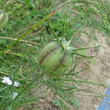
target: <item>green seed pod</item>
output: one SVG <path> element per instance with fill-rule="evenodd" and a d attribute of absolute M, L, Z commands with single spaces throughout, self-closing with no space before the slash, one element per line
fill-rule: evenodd
<path fill-rule="evenodd" d="M 1 11 L 0 12 L 0 29 L 1 29 L 7 24 L 8 20 L 8 14 Z"/>
<path fill-rule="evenodd" d="M 61 43 L 64 48 L 62 48 L 59 42 L 55 41 L 56 42 L 51 42 L 44 47 L 41 52 L 39 56 L 39 62 L 42 67 L 42 71 L 43 70 L 45 74 L 54 75 L 60 75 L 64 73 L 69 69 L 72 64 L 72 57 L 70 47 L 68 45 L 68 41 L 62 41 Z"/>

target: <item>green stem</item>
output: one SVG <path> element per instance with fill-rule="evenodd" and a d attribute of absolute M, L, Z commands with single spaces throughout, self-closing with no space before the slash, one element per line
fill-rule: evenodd
<path fill-rule="evenodd" d="M 58 42 L 59 40 L 59 39 L 52 26 L 51 27 L 51 22 L 49 20 L 49 25 L 54 34 L 57 39 Z"/>
<path fill-rule="evenodd" d="M 54 14 L 55 10 L 53 11 L 48 15 L 41 20 L 37 23 L 29 30 L 27 31 L 23 34 L 15 41 L 11 44 L 5 49 L 0 53 L 0 55 L 2 55 L 15 44 L 21 39 L 27 35 L 37 27 L 40 25 L 51 16 Z"/>

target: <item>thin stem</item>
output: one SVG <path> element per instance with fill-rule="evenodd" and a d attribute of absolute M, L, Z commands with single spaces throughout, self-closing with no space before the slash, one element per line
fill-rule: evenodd
<path fill-rule="evenodd" d="M 60 45 L 62 48 L 63 51 L 64 49 L 64 48 L 60 39 Z"/>
<path fill-rule="evenodd" d="M 100 46 L 96 46 L 85 48 L 77 48 L 73 50 L 83 50 L 93 48 L 99 48 L 101 46 L 99 45 Z"/>
<path fill-rule="evenodd" d="M 70 41 L 71 44 L 72 40 L 76 34 L 77 35 L 87 24 L 87 23 L 79 29 L 73 36 Z"/>
<path fill-rule="evenodd" d="M 49 25 L 55 36 L 56 36 L 58 42 L 59 40 L 60 44 L 61 48 L 62 46 L 62 51 L 64 48 L 61 41 L 58 37 L 51 25 L 51 22 L 49 20 Z"/>
<path fill-rule="evenodd" d="M 52 26 L 51 27 L 51 23 L 49 19 L 49 25 L 54 34 L 57 39 L 58 42 L 59 40 L 59 39 Z"/>
<path fill-rule="evenodd" d="M 92 58 L 96 56 L 87 56 L 80 54 L 72 52 L 74 53 L 71 54 L 75 54 L 83 57 L 88 57 Z"/>
<path fill-rule="evenodd" d="M 12 40 L 16 41 L 18 39 L 14 38 L 4 37 L 0 37 L 0 39 Z M 21 40 L 18 41 L 28 43 L 34 44 L 38 44 L 35 42 L 29 41 L 21 39 Z"/>

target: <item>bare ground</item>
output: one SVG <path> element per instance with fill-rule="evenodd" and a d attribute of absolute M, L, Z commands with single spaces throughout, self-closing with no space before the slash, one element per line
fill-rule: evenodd
<path fill-rule="evenodd" d="M 101 45 L 101 46 L 98 50 L 92 49 L 88 50 L 87 53 L 92 56 L 95 56 L 95 60 L 96 64 L 91 63 L 90 65 L 90 69 L 88 69 L 88 70 L 81 73 L 80 76 L 81 76 L 85 79 L 90 80 L 96 82 L 105 82 L 106 84 L 107 85 L 110 81 L 110 74 L 109 76 L 110 72 L 110 45 L 108 41 L 107 43 L 107 37 L 102 33 L 98 33 L 96 30 L 96 34 L 98 38 L 98 42 L 92 41 L 87 45 L 87 47 L 97 45 Z M 80 102 L 81 108 L 80 106 L 79 110 L 96 110 L 97 107 L 100 103 L 103 98 L 104 97 L 95 97 L 85 96 L 81 95 L 83 96 L 78 96 L 81 101 Z M 91 90 L 95 91 L 95 92 L 104 94 L 105 88 L 100 86 L 96 86 L 90 85 Z M 85 41 L 87 41 L 87 36 L 83 35 L 82 36 Z M 85 29 L 89 32 L 87 33 L 91 33 L 89 28 L 89 30 Z"/>
<path fill-rule="evenodd" d="M 93 40 L 89 43 L 88 43 L 87 47 L 95 46 L 100 45 L 102 46 L 97 50 L 95 49 L 91 49 L 87 50 L 87 53 L 92 56 L 95 56 L 94 61 L 97 63 L 92 63 L 89 65 L 89 69 L 85 71 L 80 73 L 79 76 L 87 80 L 95 82 L 105 82 L 105 85 L 107 85 L 110 80 L 110 48 L 110 43 L 107 42 L 107 37 L 103 34 L 105 33 L 100 33 L 96 31 L 96 36 L 98 37 L 98 41 L 93 41 Z M 73 109 L 70 107 L 71 108 L 67 110 L 96 110 L 97 107 L 100 103 L 103 98 L 104 97 L 96 97 L 93 93 L 92 96 L 85 96 L 85 95 L 90 95 L 90 93 L 83 93 L 82 91 L 82 94 L 86 94 L 84 95 L 77 95 L 77 96 L 80 101 L 80 108 Z M 59 108 L 52 103 L 52 94 L 47 93 L 43 95 L 47 98 L 39 100 L 40 101 L 36 104 L 33 104 L 29 105 L 30 109 L 28 108 L 22 108 L 19 110 L 59 110 Z M 105 88 L 104 86 L 85 85 L 80 87 L 88 89 L 87 88 L 97 93 L 101 93 L 104 94 Z M 83 40 L 88 41 L 88 37 L 82 34 L 82 39 L 85 39 Z M 91 29 L 86 29 L 86 30 L 90 35 L 91 33 Z M 81 67 L 78 68 L 82 68 L 84 65 L 84 64 L 83 62 Z"/>

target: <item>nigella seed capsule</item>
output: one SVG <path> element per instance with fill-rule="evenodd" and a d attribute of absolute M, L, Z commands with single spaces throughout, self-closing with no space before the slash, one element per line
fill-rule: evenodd
<path fill-rule="evenodd" d="M 7 24 L 8 20 L 8 14 L 1 11 L 0 12 L 0 29 L 1 29 Z"/>
<path fill-rule="evenodd" d="M 39 62 L 42 67 L 43 72 L 46 74 L 53 75 L 57 75 L 65 73 L 70 67 L 72 64 L 72 57 L 71 53 L 70 48 L 69 49 L 67 44 L 66 46 L 66 42 L 68 45 L 68 42 L 62 41 L 62 45 L 64 46 L 63 50 L 59 42 L 57 41 L 53 41 L 55 42 L 51 42 L 44 47 L 41 51 L 39 55 Z"/>

